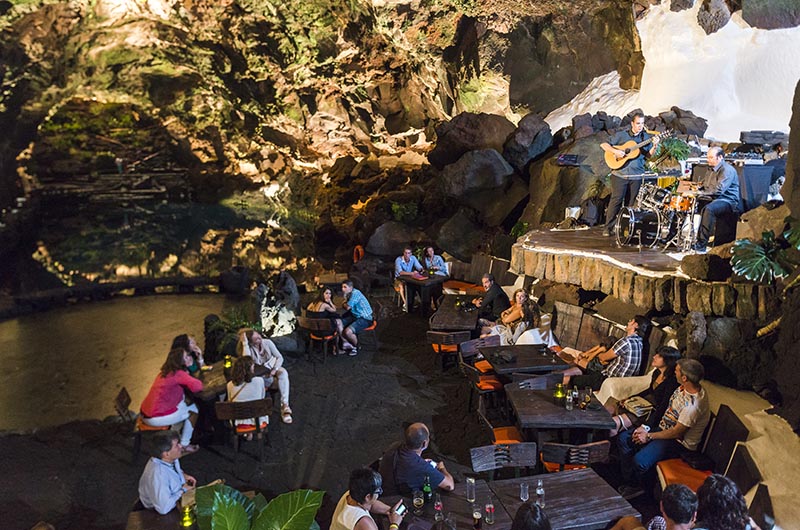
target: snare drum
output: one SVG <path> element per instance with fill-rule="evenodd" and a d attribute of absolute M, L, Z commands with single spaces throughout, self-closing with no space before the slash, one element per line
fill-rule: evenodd
<path fill-rule="evenodd" d="M 658 242 L 661 235 L 662 223 L 662 217 L 658 211 L 650 210 L 639 210 L 628 207 L 623 207 L 616 222 L 616 234 L 617 242 L 621 245 L 637 245 L 640 243 L 645 246 L 653 246 Z"/>
<path fill-rule="evenodd" d="M 672 195 L 672 196 L 667 207 L 669 210 L 681 212 L 689 212 L 693 209 L 695 202 L 695 197 L 690 195 Z"/>
<path fill-rule="evenodd" d="M 649 183 L 643 184 L 639 194 L 639 204 L 640 208 L 644 209 L 663 210 L 670 201 L 672 195 L 667 189 L 661 188 Z"/>

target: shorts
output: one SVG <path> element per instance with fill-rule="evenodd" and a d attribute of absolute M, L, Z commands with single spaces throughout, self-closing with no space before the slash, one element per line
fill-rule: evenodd
<path fill-rule="evenodd" d="M 356 317 L 349 312 L 349 311 L 343 315 L 342 320 L 344 328 L 350 328 L 353 332 L 357 334 L 373 324 L 372 320 Z"/>

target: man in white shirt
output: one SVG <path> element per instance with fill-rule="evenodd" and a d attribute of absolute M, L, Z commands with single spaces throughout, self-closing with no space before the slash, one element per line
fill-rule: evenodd
<path fill-rule="evenodd" d="M 672 395 L 670 403 L 657 428 L 651 430 L 649 426 L 643 425 L 632 431 L 623 431 L 618 437 L 618 443 L 623 477 L 627 483 L 620 487 L 620 494 L 629 500 L 640 495 L 645 491 L 638 486 L 652 479 L 651 471 L 659 461 L 678 457 L 683 452 L 697 450 L 701 438 L 710 417 L 710 409 L 707 395 L 701 384 L 704 374 L 703 364 L 694 359 L 679 359 L 675 369 L 675 375 L 681 386 Z"/>
<path fill-rule="evenodd" d="M 184 449 L 179 442 L 179 436 L 177 432 L 169 430 L 155 433 L 152 440 L 155 456 L 149 458 L 139 482 L 139 497 L 145 508 L 153 509 L 163 515 L 174 509 L 184 493 L 197 487 L 195 477 L 183 473 L 179 463 L 179 459 Z"/>
<path fill-rule="evenodd" d="M 655 516 L 648 525 L 644 525 L 637 517 L 624 517 L 616 523 L 612 530 L 646 530 L 646 526 L 651 529 L 656 528 L 668 530 L 690 530 L 694 525 L 696 519 L 698 507 L 698 498 L 688 487 L 682 484 L 671 484 L 665 488 L 661 496 L 660 509 L 662 516 Z"/>

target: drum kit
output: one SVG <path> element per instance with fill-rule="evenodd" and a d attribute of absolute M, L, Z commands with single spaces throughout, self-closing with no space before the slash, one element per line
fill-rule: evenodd
<path fill-rule="evenodd" d="M 697 190 L 693 183 L 683 181 L 675 193 L 650 183 L 643 183 L 640 187 L 639 192 L 633 206 L 622 208 L 616 222 L 616 240 L 619 245 L 633 245 L 652 248 L 659 245 L 665 251 L 671 248 L 681 251 L 689 251 L 696 240 L 694 217 L 697 209 Z"/>

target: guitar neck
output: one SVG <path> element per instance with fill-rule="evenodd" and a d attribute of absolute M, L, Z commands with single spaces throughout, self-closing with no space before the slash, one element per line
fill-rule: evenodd
<path fill-rule="evenodd" d="M 648 144 L 652 142 L 654 138 L 655 138 L 661 135 L 657 135 L 649 138 L 648 139 L 636 144 L 633 149 L 637 149 L 647 145 Z"/>

